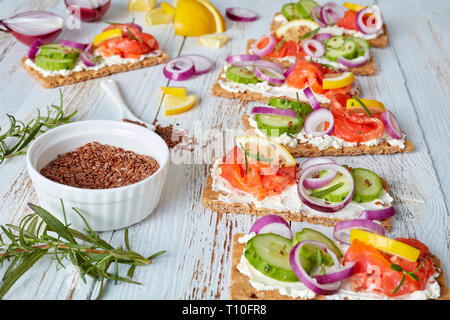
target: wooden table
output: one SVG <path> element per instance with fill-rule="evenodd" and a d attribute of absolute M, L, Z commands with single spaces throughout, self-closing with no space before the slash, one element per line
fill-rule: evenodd
<path fill-rule="evenodd" d="M 450 42 L 446 33 L 450 26 L 447 15 L 450 10 L 450 2 L 444 0 L 402 1 L 377 0 L 389 29 L 389 48 L 372 50 L 379 71 L 376 76 L 359 78 L 365 97 L 376 97 L 394 112 L 417 149 L 412 153 L 406 154 L 349 157 L 339 158 L 338 162 L 367 167 L 374 170 L 389 181 L 398 213 L 394 218 L 391 236 L 416 237 L 425 242 L 442 261 L 448 280 L 450 272 L 450 223 L 448 207 L 450 200 L 449 142 Z M 200 202 L 208 170 L 205 161 L 197 158 L 194 164 L 173 164 L 159 205 L 151 216 L 130 228 L 130 239 L 134 250 L 147 254 L 166 249 L 167 253 L 156 259 L 152 265 L 137 270 L 135 277 L 142 286 L 108 283 L 104 299 L 229 299 L 228 291 L 231 256 L 231 241 L 234 233 L 248 231 L 255 218 L 250 216 L 217 214 L 205 209 Z M 125 98 L 135 114 L 149 123 L 156 119 L 162 125 L 180 123 L 178 127 L 187 129 L 203 142 L 208 138 L 208 129 L 223 130 L 241 128 L 240 118 L 253 104 L 211 96 L 210 91 L 227 55 L 244 53 L 247 39 L 259 37 L 269 32 L 271 17 L 286 1 L 255 1 L 229 0 L 214 2 L 223 14 L 226 7 L 241 6 L 254 9 L 261 15 L 258 21 L 251 23 L 239 23 L 226 19 L 228 33 L 232 40 L 220 50 L 200 46 L 197 39 L 174 36 L 173 24 L 144 28 L 155 36 L 171 57 L 189 53 L 199 53 L 207 56 L 217 63 L 211 72 L 184 82 L 168 81 L 162 74 L 162 66 L 113 75 L 121 87 Z M 28 52 L 26 47 L 7 34 L 0 33 L 0 67 L 1 125 L 7 124 L 5 113 L 13 114 L 19 119 L 32 119 L 38 107 L 43 110 L 49 103 L 58 103 L 58 89 L 44 89 L 25 72 L 17 61 Z M 17 282 L 5 299 L 94 299 L 100 286 L 90 279 L 84 284 L 72 267 L 56 271 L 56 263 L 49 258 L 44 258 Z M 17 157 L 0 164 L 0 224 L 17 223 L 29 211 L 27 202 L 37 203 L 37 197 L 27 173 L 24 157 Z M 93 119 L 120 119 L 111 100 L 100 88 L 100 79 L 62 88 L 66 113 L 78 109 L 76 120 Z M 199 102 L 190 112 L 167 118 L 162 112 L 160 86 L 186 86 L 190 92 L 198 94 Z M 27 10 L 49 10 L 68 17 L 62 0 L 24 0 L 18 1 L 0 0 L 2 19 Z M 110 21 L 129 21 L 133 16 L 145 27 L 144 13 L 127 14 L 125 1 L 112 0 L 113 4 L 104 19 Z M 80 30 L 70 30 L 66 27 L 60 38 L 87 41 L 104 27 L 104 23 L 83 23 Z M 105 232 L 100 236 L 116 245 L 122 245 L 124 230 Z M 297 231 L 304 224 L 294 223 L 293 228 Z"/>

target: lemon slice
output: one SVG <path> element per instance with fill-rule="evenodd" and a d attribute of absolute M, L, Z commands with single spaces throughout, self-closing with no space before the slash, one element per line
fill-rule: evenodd
<path fill-rule="evenodd" d="M 154 25 L 165 24 L 169 24 L 173 22 L 174 15 L 166 13 L 162 8 L 158 8 L 147 12 L 147 13 L 145 17 L 146 22 L 148 26 Z"/>
<path fill-rule="evenodd" d="M 385 237 L 377 234 L 362 230 L 358 229 L 350 229 L 350 240 L 352 243 L 355 239 L 368 245 L 372 246 L 377 249 L 381 251 L 401 257 L 410 261 L 415 262 L 420 254 L 420 250 L 406 244 L 402 242 Z"/>
<path fill-rule="evenodd" d="M 93 40 L 93 46 L 97 46 L 106 41 L 110 39 L 122 37 L 122 31 L 120 28 L 116 28 L 101 33 L 95 36 Z"/>
<path fill-rule="evenodd" d="M 353 3 L 345 2 L 344 1 L 343 6 L 346 8 L 353 11 L 357 12 L 367 7 Z"/>
<path fill-rule="evenodd" d="M 181 97 L 185 97 L 186 95 L 186 88 L 184 87 L 161 87 L 161 89 L 165 94 L 173 96 Z"/>
<path fill-rule="evenodd" d="M 262 162 L 270 162 L 271 167 L 276 166 L 276 167 L 283 166 L 295 166 L 296 162 L 290 153 L 281 145 L 267 138 L 259 136 L 253 135 L 248 136 L 237 136 L 235 139 L 237 146 L 248 153 L 253 159 L 259 160 Z"/>
<path fill-rule="evenodd" d="M 229 36 L 225 33 L 213 33 L 215 34 L 210 34 L 204 35 L 198 38 L 199 43 L 202 45 L 209 47 L 215 48 L 219 48 L 223 46 L 228 42 L 229 38 Z"/>
<path fill-rule="evenodd" d="M 279 38 L 284 38 L 282 39 L 289 40 L 298 41 L 301 37 L 307 33 L 321 27 L 317 23 L 311 20 L 303 19 L 295 19 L 283 24 L 275 31 L 275 35 Z"/>
<path fill-rule="evenodd" d="M 207 1 L 203 0 L 202 1 L 192 0 L 180 0 L 176 7 L 174 23 L 175 23 L 175 34 L 185 36 L 202 36 L 202 35 L 225 31 L 225 20 L 213 5 Z"/>
<path fill-rule="evenodd" d="M 334 74 L 328 75 L 327 74 L 323 80 L 323 89 L 334 89 L 341 88 L 347 86 L 351 84 L 355 81 L 355 77 L 353 73 L 354 72 L 344 72 L 343 74 L 335 76 Z"/>
<path fill-rule="evenodd" d="M 369 110 L 372 113 L 382 113 L 387 110 L 386 109 L 383 103 L 379 101 L 370 99 L 359 99 Z M 355 99 L 348 99 L 347 101 L 346 108 L 350 111 L 357 113 L 367 113 L 367 112 L 364 108 L 360 103 L 360 102 Z"/>
<path fill-rule="evenodd" d="M 130 11 L 149 11 L 153 9 L 157 6 L 157 0 L 129 0 L 127 8 Z"/>
<path fill-rule="evenodd" d="M 192 94 L 194 95 L 190 95 L 183 97 L 179 97 L 171 95 L 166 95 L 163 100 L 163 104 L 165 111 L 165 115 L 174 115 L 182 113 L 187 111 L 191 109 L 194 105 L 197 98 L 197 94 Z"/>
<path fill-rule="evenodd" d="M 225 21 L 223 17 L 217 9 L 213 6 L 209 0 L 197 0 L 199 1 L 206 7 L 207 7 L 214 17 L 216 25 L 216 32 L 220 33 L 225 31 L 226 29 L 226 25 Z"/>
<path fill-rule="evenodd" d="M 160 6 L 161 6 L 161 10 L 162 9 L 168 14 L 174 14 L 176 10 L 175 7 L 166 2 L 162 2 Z"/>

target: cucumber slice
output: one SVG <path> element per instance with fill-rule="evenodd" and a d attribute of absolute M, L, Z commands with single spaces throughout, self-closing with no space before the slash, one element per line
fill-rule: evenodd
<path fill-rule="evenodd" d="M 316 197 L 323 199 L 330 202 L 340 202 L 344 200 L 350 191 L 350 183 L 346 177 L 339 173 L 328 185 L 321 188 L 315 189 L 312 190 L 312 194 L 317 194 Z M 338 185 L 339 183 L 341 186 L 334 190 L 323 195 L 318 194 L 321 192 L 328 189 L 331 187 Z M 321 175 L 321 173 L 318 174 Z"/>
<path fill-rule="evenodd" d="M 370 45 L 368 41 L 364 39 L 357 37 L 352 37 L 352 39 L 356 44 L 357 46 L 356 57 L 361 56 L 363 56 L 366 50 L 370 49 Z"/>
<path fill-rule="evenodd" d="M 256 83 L 260 81 L 258 79 L 253 73 L 253 72 L 245 68 L 236 66 L 232 66 L 227 69 L 226 73 L 226 77 L 230 80 L 234 82 L 246 84 Z"/>
<path fill-rule="evenodd" d="M 293 105 L 298 103 L 285 99 L 277 98 L 273 98 L 273 97 L 269 99 L 269 101 L 268 105 L 274 107 L 281 109 L 292 109 Z"/>
<path fill-rule="evenodd" d="M 63 70 L 61 69 L 69 70 L 73 69 L 75 65 L 75 61 L 72 59 L 55 59 L 43 56 L 37 56 L 35 60 L 35 64 L 39 67 L 45 70 L 52 71 Z"/>
<path fill-rule="evenodd" d="M 282 6 L 281 13 L 288 21 L 301 18 L 301 16 L 296 8 L 296 4 L 294 3 L 288 3 Z"/>
<path fill-rule="evenodd" d="M 309 240 L 313 240 L 321 242 L 325 244 L 331 250 L 335 253 L 339 260 L 343 255 L 339 248 L 335 244 L 332 240 L 320 232 L 309 228 L 305 228 L 296 233 L 293 242 L 293 246 L 298 243 L 302 241 Z M 321 256 L 326 264 L 325 260 L 331 259 L 331 257 L 325 253 Z M 315 254 L 315 260 L 317 257 L 317 249 L 311 251 Z M 309 247 L 305 245 L 304 248 Z M 324 257 L 328 256 L 328 258 Z M 332 265 L 332 259 L 331 263 Z"/>
<path fill-rule="evenodd" d="M 302 18 L 308 19 L 312 19 L 311 12 L 313 8 L 319 6 L 315 1 L 311 0 L 301 0 L 296 4 L 296 8 Z"/>
<path fill-rule="evenodd" d="M 264 132 L 267 136 L 276 137 L 280 136 L 284 133 L 292 134 L 296 134 L 301 131 L 304 121 L 303 117 L 298 118 L 294 118 L 283 116 L 272 115 L 260 114 L 256 115 L 257 128 Z"/>
<path fill-rule="evenodd" d="M 345 40 L 343 36 L 333 36 L 326 41 L 325 46 L 326 48 L 339 49 L 339 48 L 343 47 Z"/>
<path fill-rule="evenodd" d="M 51 43 L 46 45 L 40 46 L 40 50 L 39 55 L 51 58 L 60 59 L 72 59 L 74 60 L 79 56 L 80 50 L 59 44 L 55 43 Z"/>
<path fill-rule="evenodd" d="M 275 234 L 269 233 L 265 234 L 260 234 L 255 236 L 247 242 L 244 254 L 249 263 L 256 269 L 267 276 L 280 281 L 291 282 L 295 282 L 299 281 L 297 277 L 290 266 L 289 257 L 292 246 L 291 240 Z M 310 265 L 307 260 L 305 260 L 306 266 Z"/>
<path fill-rule="evenodd" d="M 355 179 L 355 190 L 354 195 L 352 200 L 359 203 L 371 201 L 377 199 L 380 195 L 383 188 L 382 180 L 378 175 L 371 171 L 367 169 L 359 168 L 355 168 L 351 171 Z"/>
<path fill-rule="evenodd" d="M 325 54 L 326 58 L 327 58 L 332 61 L 337 61 L 338 58 L 341 57 L 348 59 L 352 59 L 356 57 L 357 50 L 357 46 L 355 41 L 349 39 L 344 42 L 344 43 L 342 47 L 335 49 L 331 48 L 327 48 Z"/>

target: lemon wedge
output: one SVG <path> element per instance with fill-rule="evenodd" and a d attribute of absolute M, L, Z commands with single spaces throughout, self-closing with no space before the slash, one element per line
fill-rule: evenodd
<path fill-rule="evenodd" d="M 223 46 L 228 42 L 229 38 L 229 36 L 225 33 L 213 33 L 215 34 L 210 34 L 204 35 L 199 37 L 198 40 L 200 44 L 205 46 L 215 48 L 219 48 Z"/>
<path fill-rule="evenodd" d="M 157 8 L 150 11 L 146 14 L 145 18 L 147 25 L 152 26 L 150 25 L 169 24 L 173 22 L 174 14 L 169 14 L 166 12 L 161 8 Z"/>
<path fill-rule="evenodd" d="M 120 28 L 116 28 L 101 33 L 95 36 L 93 40 L 93 46 L 97 46 L 104 42 L 110 39 L 121 37 L 122 37 L 122 31 Z"/>
<path fill-rule="evenodd" d="M 275 31 L 275 35 L 279 38 L 284 38 L 282 39 L 289 40 L 298 41 L 301 37 L 307 33 L 321 27 L 317 23 L 311 20 L 303 19 L 295 19 L 283 24 Z"/>
<path fill-rule="evenodd" d="M 127 8 L 130 11 L 149 11 L 153 9 L 157 6 L 157 0 L 129 0 Z"/>
<path fill-rule="evenodd" d="M 186 95 L 186 88 L 184 87 L 161 87 L 161 90 L 167 95 L 175 96 L 180 97 L 185 97 Z"/>
<path fill-rule="evenodd" d="M 345 72 L 339 75 L 331 74 L 325 75 L 324 79 L 323 80 L 323 89 L 334 89 L 341 88 L 347 86 L 351 84 L 355 81 L 355 77 L 353 73 L 354 72 Z"/>
<path fill-rule="evenodd" d="M 249 155 L 253 158 L 257 157 L 259 161 L 266 162 L 271 162 L 271 167 L 274 166 L 278 168 L 280 165 L 289 166 L 295 166 L 296 162 L 290 153 L 281 145 L 267 138 L 255 135 L 251 135 L 247 136 L 237 136 L 235 139 L 236 145 L 243 150 L 248 152 Z"/>
<path fill-rule="evenodd" d="M 224 32 L 226 28 L 225 21 L 221 14 L 218 11 L 210 2 L 203 0 L 200 1 L 196 0 L 180 0 L 176 7 L 174 23 L 175 23 L 175 34 L 185 36 L 199 36 L 219 32 Z"/>
<path fill-rule="evenodd" d="M 165 110 L 165 115 L 174 115 L 182 113 L 187 111 L 191 109 L 195 104 L 197 97 L 196 93 L 192 95 L 190 95 L 183 97 L 179 97 L 171 95 L 166 95 L 163 100 L 163 106 Z"/>
<path fill-rule="evenodd" d="M 381 251 L 401 257 L 410 261 L 415 262 L 420 254 L 420 250 L 404 243 L 399 241 L 382 236 L 377 234 L 362 230 L 358 229 L 350 229 L 350 240 L 352 243 L 355 239 L 368 245 L 372 246 L 377 249 Z"/>
<path fill-rule="evenodd" d="M 357 12 L 367 7 L 353 3 L 345 2 L 344 1 L 343 6 L 346 8 L 353 11 Z"/>
<path fill-rule="evenodd" d="M 161 6 L 161 10 L 162 8 L 167 14 L 171 14 L 171 15 L 175 13 L 176 10 L 175 7 L 166 2 L 162 2 L 160 6 Z"/>
<path fill-rule="evenodd" d="M 387 110 L 386 109 L 383 103 L 379 101 L 370 99 L 359 99 L 368 109 L 371 113 L 382 113 Z M 357 113 L 367 113 L 367 112 L 361 104 L 360 102 L 355 99 L 348 99 L 346 104 L 346 108 L 350 111 Z"/>

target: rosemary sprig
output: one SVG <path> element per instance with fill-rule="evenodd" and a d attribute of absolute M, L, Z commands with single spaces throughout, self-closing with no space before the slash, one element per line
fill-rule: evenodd
<path fill-rule="evenodd" d="M 100 238 L 98 234 L 92 230 L 81 213 L 77 209 L 72 208 L 82 218 L 86 225 L 85 233 L 70 228 L 66 221 L 65 209 L 63 205 L 64 223 L 60 221 L 46 210 L 33 204 L 28 204 L 34 213 L 25 216 L 17 226 L 9 224 L 0 227 L 2 231 L 0 235 L 0 266 L 6 261 L 11 262 L 3 276 L 0 288 L 0 298 L 2 298 L 20 277 L 30 269 L 43 257 L 47 255 L 52 256 L 58 262 L 57 266 L 66 267 L 61 263 L 64 259 L 68 260 L 79 270 L 81 279 L 86 283 L 86 274 L 101 283 L 97 299 L 101 298 L 103 291 L 105 279 L 114 280 L 114 283 L 121 282 L 136 284 L 141 284 L 131 279 L 136 267 L 151 264 L 153 259 L 167 251 L 160 251 L 147 258 L 131 250 L 128 235 L 128 230 L 125 231 L 125 249 L 121 247 L 116 248 Z M 119 264 L 131 265 L 127 277 L 120 276 L 118 270 Z M 112 264 L 114 265 L 114 272 L 107 272 Z"/>
<path fill-rule="evenodd" d="M 297 42 L 298 42 L 305 39 L 309 38 L 315 35 L 320 29 L 321 28 L 317 28 L 303 35 L 299 38 Z"/>
<path fill-rule="evenodd" d="M 278 44 L 275 49 L 274 52 L 275 53 L 277 53 L 283 45 L 285 42 L 285 41 L 283 38 Z"/>
<path fill-rule="evenodd" d="M 60 90 L 60 105 L 51 105 L 47 107 L 47 115 L 42 117 L 39 109 L 37 112 L 37 116 L 26 124 L 22 121 L 16 119 L 14 116 L 7 114 L 9 121 L 9 128 L 2 134 L 0 134 L 0 164 L 6 159 L 21 155 L 25 155 L 29 144 L 34 140 L 37 135 L 64 123 L 69 123 L 71 119 L 78 111 L 75 111 L 69 115 L 65 115 L 63 109 L 63 100 L 62 93 Z M 12 139 L 16 142 L 13 144 L 7 143 L 7 141 Z M 51 112 L 53 108 L 57 112 L 52 117 Z M 0 127 L 0 132 L 2 131 Z"/>
<path fill-rule="evenodd" d="M 392 295 L 396 293 L 401 287 L 403 284 L 406 277 L 407 276 L 408 276 L 415 281 L 418 281 L 418 277 L 415 273 L 422 267 L 423 262 L 421 261 L 419 265 L 414 271 L 410 272 L 406 271 L 399 265 L 392 263 L 391 262 L 390 268 L 395 271 L 402 272 L 403 274 L 400 282 L 396 289 L 392 292 Z"/>

